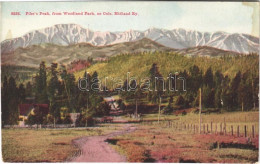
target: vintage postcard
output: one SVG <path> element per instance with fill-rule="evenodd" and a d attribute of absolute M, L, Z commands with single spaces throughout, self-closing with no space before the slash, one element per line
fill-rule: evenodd
<path fill-rule="evenodd" d="M 57 2 L 48 2 L 1 2 L 1 120 L 1 156 L 3 162 L 111 162 L 186 163 L 257 163 L 259 159 L 259 2 L 223 2 L 139 1 Z"/>

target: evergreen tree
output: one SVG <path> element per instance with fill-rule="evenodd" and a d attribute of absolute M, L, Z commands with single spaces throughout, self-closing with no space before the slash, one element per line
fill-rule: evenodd
<path fill-rule="evenodd" d="M 177 99 L 176 100 L 175 105 L 180 106 L 184 106 L 185 104 L 185 98 L 184 100 L 183 96 L 179 95 Z"/>
<path fill-rule="evenodd" d="M 151 97 L 150 100 L 155 103 L 155 102 L 159 103 L 160 96 L 164 95 L 163 94 L 163 89 L 165 86 L 163 85 L 165 85 L 163 81 L 163 77 L 160 73 L 158 67 L 156 63 L 153 63 L 153 64 L 150 70 L 149 71 L 151 81 L 149 82 L 151 83 L 150 88 L 153 91 L 149 92 L 149 97 Z"/>
<path fill-rule="evenodd" d="M 87 83 L 85 86 L 85 84 L 83 85 L 82 83 L 82 87 L 85 88 L 87 88 L 87 90 L 82 91 L 79 93 L 78 104 L 78 108 L 80 108 L 84 110 L 85 107 L 88 111 L 89 107 L 89 97 L 91 93 L 90 88 L 90 82 L 91 78 L 90 74 L 89 74 L 85 71 L 84 75 L 83 77 L 87 79 Z"/>
<path fill-rule="evenodd" d="M 31 97 L 33 94 L 33 85 L 32 87 L 31 82 L 27 82 L 25 91 L 26 97 Z"/>
<path fill-rule="evenodd" d="M 20 103 L 24 103 L 25 101 L 26 95 L 26 91 L 23 84 L 21 83 L 19 86 L 18 91 L 19 101 Z"/>
<path fill-rule="evenodd" d="M 230 105 L 233 109 L 235 109 L 239 107 L 238 98 L 238 90 L 241 80 L 241 72 L 239 71 L 234 78 L 231 83 L 230 88 L 230 94 L 231 98 Z"/>
<path fill-rule="evenodd" d="M 206 72 L 204 76 L 204 85 L 210 87 L 208 88 L 213 88 L 214 87 L 213 76 L 212 70 L 211 67 L 209 67 Z"/>
<path fill-rule="evenodd" d="M 56 122 L 57 124 L 58 120 L 60 120 L 60 108 L 57 102 L 56 101 L 52 101 L 54 102 L 50 103 L 50 112 L 53 116 L 55 124 Z"/>
<path fill-rule="evenodd" d="M 57 69 L 58 65 L 57 63 L 52 63 L 51 66 L 50 79 L 48 83 L 48 89 L 47 87 L 48 92 L 48 96 L 50 104 L 50 112 L 56 120 L 58 120 L 60 116 L 60 108 L 56 107 L 58 106 L 56 101 L 58 100 L 58 93 L 59 93 L 58 89 L 60 84 L 58 78 L 58 73 Z"/>
<path fill-rule="evenodd" d="M 69 105 L 68 103 L 69 109 L 69 111 L 72 112 L 72 111 L 74 112 L 78 112 L 79 109 L 76 108 L 77 98 L 77 94 L 79 91 L 79 90 L 76 85 L 75 78 L 76 77 L 72 74 L 68 74 L 65 82 L 66 86 L 67 90 L 66 88 L 68 95 L 68 99 Z"/>
<path fill-rule="evenodd" d="M 9 98 L 8 103 L 8 112 L 9 110 L 8 115 L 8 124 L 17 124 L 18 119 L 19 115 L 18 107 L 19 101 L 19 97 L 17 93 L 18 93 L 18 88 L 16 87 L 16 83 L 14 78 L 11 76 L 8 81 L 8 100 Z"/>
<path fill-rule="evenodd" d="M 251 80 L 250 80 L 247 72 L 245 72 L 242 76 L 238 89 L 238 102 L 240 102 L 239 106 L 241 106 L 241 110 L 243 111 L 251 109 L 253 106 L 253 97 L 251 83 L 250 85 Z"/>
<path fill-rule="evenodd" d="M 214 78 L 216 88 L 217 87 L 222 87 L 222 83 L 224 78 L 223 74 L 218 70 L 219 71 L 216 71 Z"/>
<path fill-rule="evenodd" d="M 214 107 L 214 103 L 215 105 L 214 101 L 215 97 L 214 89 L 212 89 L 207 85 L 203 87 L 202 90 L 202 105 L 206 108 L 210 108 Z"/>
<path fill-rule="evenodd" d="M 98 73 L 95 71 L 92 76 L 91 79 L 91 84 L 90 82 L 91 86 L 90 89 L 92 93 L 98 93 L 100 90 L 100 82 L 98 77 Z"/>
<path fill-rule="evenodd" d="M 9 113 L 8 105 L 9 103 L 9 98 L 8 85 L 8 81 L 6 76 L 4 76 L 3 84 L 1 90 L 2 88 L 1 95 L 2 105 L 1 109 L 2 115 L 2 126 L 8 123 Z"/>
<path fill-rule="evenodd" d="M 222 108 L 223 101 L 221 97 L 223 88 L 226 87 L 226 84 L 223 83 L 225 83 L 224 79 L 225 80 L 223 75 L 219 70 L 217 71 L 216 72 L 214 77 L 215 87 L 215 98 L 214 103 L 215 101 L 215 108 Z"/>
<path fill-rule="evenodd" d="M 214 102 L 215 104 L 215 108 L 222 108 L 222 102 L 223 100 L 221 98 L 222 91 L 220 87 L 218 87 L 214 90 L 216 90 Z"/>
<path fill-rule="evenodd" d="M 68 108 L 70 113 L 71 112 L 75 112 L 79 111 L 77 104 L 78 104 L 78 100 L 79 90 L 76 84 L 75 80 L 75 76 L 72 74 L 68 73 L 65 66 L 63 65 L 61 65 L 61 73 L 62 85 L 63 85 L 65 90 L 64 95 L 66 97 L 67 97 L 66 105 Z"/>
<path fill-rule="evenodd" d="M 194 65 L 194 66 L 190 68 L 190 77 L 191 78 L 187 79 L 187 89 L 188 91 L 196 94 L 201 86 L 202 84 L 203 79 L 202 74 L 202 73 L 197 65 Z"/>
<path fill-rule="evenodd" d="M 253 98 L 253 105 L 254 109 L 258 107 L 259 105 L 259 98 L 258 93 L 259 95 L 259 77 L 253 77 L 252 80 L 252 90 L 253 94 L 252 92 Z"/>
<path fill-rule="evenodd" d="M 36 77 L 36 102 L 39 103 L 48 103 L 47 86 L 47 80 L 46 69 L 45 62 L 41 62 L 40 65 L 38 75 Z"/>

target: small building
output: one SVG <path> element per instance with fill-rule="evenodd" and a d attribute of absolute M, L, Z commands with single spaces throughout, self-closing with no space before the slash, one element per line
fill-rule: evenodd
<path fill-rule="evenodd" d="M 38 109 L 43 115 L 47 115 L 49 112 L 49 105 L 47 104 L 19 104 L 19 124 L 20 126 L 24 126 L 25 125 L 25 121 L 27 120 L 30 113 L 34 112 L 34 110 Z"/>

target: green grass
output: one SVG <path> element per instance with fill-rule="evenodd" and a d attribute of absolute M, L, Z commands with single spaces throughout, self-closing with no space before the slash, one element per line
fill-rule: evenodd
<path fill-rule="evenodd" d="M 257 111 L 252 111 L 248 112 L 224 112 L 219 114 L 215 113 L 207 114 L 202 114 L 202 122 L 205 123 L 215 122 L 214 123 L 224 122 L 224 118 L 227 123 L 238 123 L 236 122 L 243 123 L 243 122 L 250 123 L 254 123 L 252 122 L 258 123 L 259 119 L 259 115 L 258 117 L 259 112 Z M 174 119 L 172 120 L 178 119 L 185 122 L 190 123 L 194 123 L 198 121 L 199 119 L 199 114 L 192 113 L 188 113 L 188 114 L 183 116 L 181 115 L 167 115 L 161 114 L 161 118 L 162 120 L 169 119 Z M 158 114 L 144 114 L 143 117 L 144 120 L 149 119 L 156 119 L 158 118 Z"/>
<path fill-rule="evenodd" d="M 100 135 L 107 134 L 122 128 L 121 124 L 113 126 L 107 124 L 100 127 L 93 128 L 75 129 L 41 129 L 37 130 L 31 129 L 2 129 L 2 157 L 5 162 L 60 162 L 64 161 L 74 154 L 74 152 L 78 149 L 72 145 L 72 140 L 83 136 L 87 136 Z"/>
<path fill-rule="evenodd" d="M 247 130 L 250 135 L 252 132 L 252 127 L 254 124 L 255 130 L 255 134 L 258 134 L 259 128 L 259 112 L 257 111 L 252 111 L 250 112 L 226 112 L 218 114 L 214 113 L 210 114 L 203 114 L 201 115 L 202 119 L 202 124 L 204 124 L 210 128 L 211 121 L 213 124 L 213 131 L 215 131 L 215 127 L 217 123 L 217 127 L 219 131 L 220 125 L 220 124 L 225 122 L 227 127 L 227 131 L 230 131 L 231 125 L 233 126 L 233 130 L 235 134 L 237 131 L 237 126 L 240 126 L 240 133 L 243 133 L 244 126 L 247 126 Z M 161 114 L 160 116 L 160 120 L 162 121 L 167 120 L 173 120 L 173 122 L 176 122 L 186 124 L 194 124 L 198 125 L 199 123 L 199 114 L 191 113 L 188 114 L 183 116 L 181 115 L 175 116 L 177 115 L 165 115 Z M 158 120 L 158 114 L 147 114 L 143 116 L 143 120 Z"/>

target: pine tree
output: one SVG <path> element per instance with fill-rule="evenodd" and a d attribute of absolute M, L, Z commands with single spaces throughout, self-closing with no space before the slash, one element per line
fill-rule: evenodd
<path fill-rule="evenodd" d="M 96 93 L 100 91 L 100 82 L 98 77 L 98 73 L 95 71 L 92 76 L 91 83 L 90 82 L 91 86 L 90 89 L 92 93 Z"/>
<path fill-rule="evenodd" d="M 202 74 L 202 73 L 197 65 L 194 65 L 194 66 L 190 68 L 190 78 L 186 80 L 187 82 L 187 89 L 188 91 L 196 94 L 201 86 L 202 84 L 203 79 Z"/>
<path fill-rule="evenodd" d="M 8 123 L 9 113 L 9 107 L 8 109 L 9 99 L 8 85 L 8 81 L 6 76 L 4 76 L 3 84 L 2 87 L 1 96 L 2 104 L 1 102 L 2 106 L 1 108 L 2 116 L 2 126 Z"/>
<path fill-rule="evenodd" d="M 52 63 L 51 67 L 50 78 L 50 82 L 49 80 L 47 91 L 48 89 L 48 96 L 50 104 L 50 108 L 51 108 L 50 112 L 56 120 L 58 120 L 60 116 L 60 108 L 57 107 L 57 103 L 56 102 L 58 98 L 58 89 L 60 84 L 58 78 L 58 73 L 57 69 L 58 65 L 57 63 Z"/>
<path fill-rule="evenodd" d="M 241 80 L 241 72 L 239 71 L 234 78 L 231 83 L 230 88 L 231 100 L 230 104 L 233 109 L 235 109 L 239 107 L 238 96 L 238 90 Z"/>
<path fill-rule="evenodd" d="M 215 108 L 222 108 L 222 105 L 223 101 L 221 97 L 223 88 L 227 86 L 224 85 L 226 85 L 224 80 L 225 80 L 223 75 L 219 70 L 215 72 L 214 80 L 215 86 L 215 101 L 214 99 L 215 104 Z"/>
<path fill-rule="evenodd" d="M 202 101 L 202 103 L 205 108 L 210 108 L 214 107 L 214 103 L 215 105 L 214 101 L 215 97 L 214 89 L 212 89 L 207 85 L 203 87 L 202 92 L 202 98 L 203 96 Z"/>
<path fill-rule="evenodd" d="M 39 103 L 48 103 L 47 86 L 47 80 L 46 69 L 45 62 L 41 62 L 40 64 L 38 76 L 37 74 L 36 79 L 36 102 Z"/>
<path fill-rule="evenodd" d="M 238 89 L 238 102 L 240 103 L 239 106 L 241 106 L 241 110 L 243 111 L 251 109 L 253 106 L 253 97 L 251 84 L 251 80 L 250 80 L 247 72 L 245 72 L 242 76 Z"/>
<path fill-rule="evenodd" d="M 220 87 L 218 87 L 214 90 L 216 90 L 214 102 L 215 104 L 215 108 L 222 108 L 222 102 L 223 100 L 221 98 L 222 91 Z"/>
<path fill-rule="evenodd" d="M 19 115 L 18 107 L 19 101 L 18 89 L 16 85 L 15 79 L 11 76 L 8 81 L 8 100 L 9 98 L 8 103 L 8 111 L 9 109 L 8 116 L 8 124 L 17 124 L 18 119 Z"/>
<path fill-rule="evenodd" d="M 153 91 L 149 92 L 149 97 L 151 97 L 151 101 L 155 103 L 156 102 L 160 103 L 159 102 L 160 96 L 164 95 L 163 94 L 163 90 L 164 86 L 162 85 L 166 85 L 162 81 L 163 78 L 159 71 L 158 67 L 156 63 L 153 63 L 153 64 L 150 70 L 149 71 L 151 81 L 150 82 L 151 86 L 150 84 L 150 89 Z"/>
<path fill-rule="evenodd" d="M 26 95 L 26 97 L 31 97 L 33 93 L 33 85 L 32 87 L 31 82 L 27 82 L 25 91 Z"/>
<path fill-rule="evenodd" d="M 64 95 L 66 98 L 67 96 L 66 106 L 68 107 L 69 111 L 70 112 L 74 112 L 78 111 L 77 106 L 78 100 L 77 102 L 78 97 L 78 94 L 79 90 L 76 85 L 75 78 L 76 77 L 72 74 L 68 73 L 65 66 L 63 65 L 61 65 L 61 71 L 60 69 L 61 74 L 62 84 L 63 85 L 65 90 Z"/>
<path fill-rule="evenodd" d="M 25 101 L 26 95 L 26 91 L 23 84 L 21 83 L 19 86 L 18 91 L 19 101 L 20 103 L 24 103 Z"/>
<path fill-rule="evenodd" d="M 80 108 L 84 110 L 85 107 L 87 111 L 88 110 L 90 105 L 89 102 L 89 98 L 91 94 L 90 87 L 90 82 L 91 78 L 90 74 L 89 74 L 85 71 L 83 78 L 86 78 L 87 82 L 87 84 L 82 84 L 83 89 L 84 88 L 88 88 L 86 89 L 88 90 L 80 91 L 78 101 L 78 108 Z"/>
<path fill-rule="evenodd" d="M 204 76 L 204 80 L 203 78 L 204 82 L 204 85 L 210 87 L 208 88 L 213 88 L 214 87 L 213 76 L 212 70 L 211 67 L 209 67 L 206 72 Z"/>
<path fill-rule="evenodd" d="M 67 91 L 68 95 L 69 111 L 71 112 L 75 112 L 79 110 L 80 109 L 76 109 L 77 97 L 77 93 L 79 90 L 76 85 L 75 78 L 76 77 L 72 74 L 68 74 L 66 78 L 65 84 L 66 84 Z"/>

